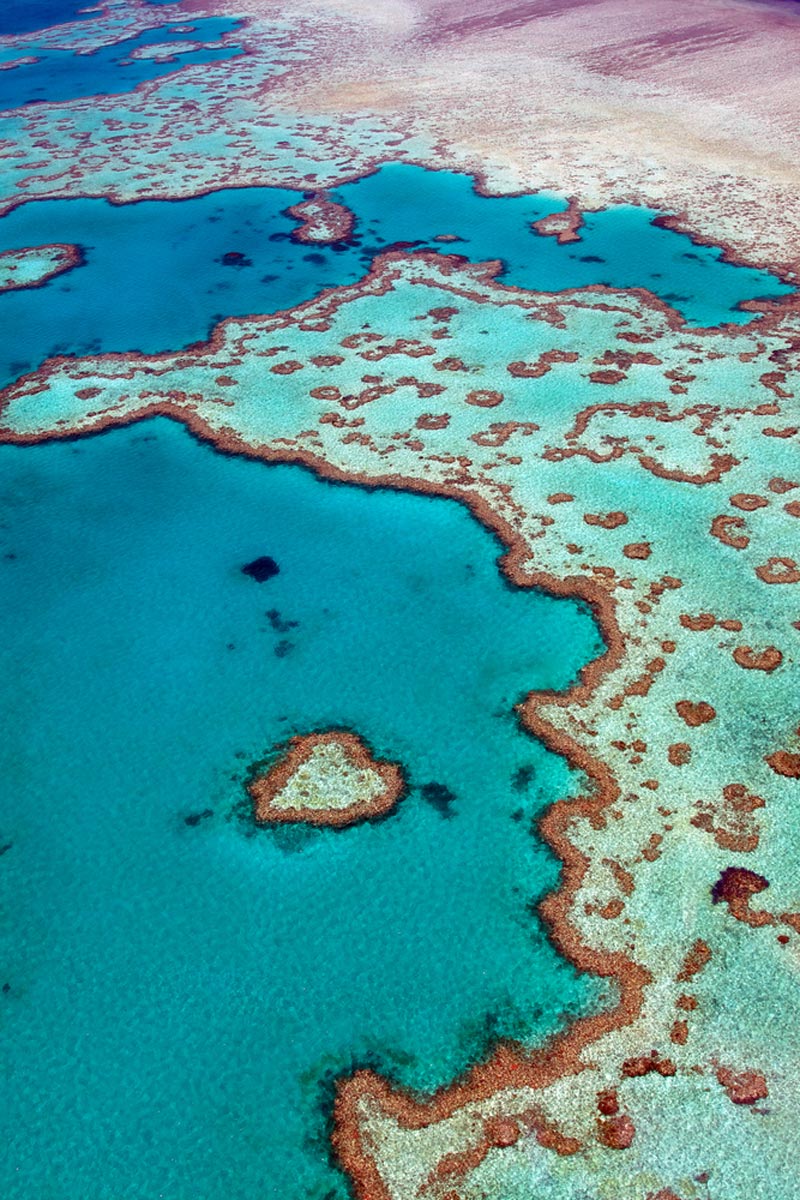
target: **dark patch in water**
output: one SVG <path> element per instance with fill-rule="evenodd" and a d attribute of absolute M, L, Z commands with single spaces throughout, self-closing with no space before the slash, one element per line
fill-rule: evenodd
<path fill-rule="evenodd" d="M 280 569 L 275 560 L 269 556 L 262 556 L 252 561 L 241 568 L 242 572 L 258 582 L 264 582 L 268 580 L 279 573 Z"/>
<path fill-rule="evenodd" d="M 531 1025 L 542 1019 L 543 1011 L 539 1006 L 535 1006 L 523 1017 L 518 1011 L 511 997 L 499 998 L 494 1008 L 485 1014 L 483 1018 L 466 1023 L 461 1029 L 459 1041 L 464 1050 L 467 1061 L 473 1063 L 482 1061 L 487 1057 L 492 1047 L 500 1041 L 524 1041 L 529 1034 Z"/>
<path fill-rule="evenodd" d="M 247 257 L 244 253 L 237 251 L 229 251 L 224 253 L 219 261 L 225 266 L 230 266 L 241 267 L 252 266 L 252 260 Z"/>
<path fill-rule="evenodd" d="M 580 256 L 579 261 L 586 263 L 601 263 L 607 261 L 600 256 L 594 255 L 583 255 L 585 256 Z"/>
<path fill-rule="evenodd" d="M 435 809 L 443 818 L 448 819 L 455 815 L 452 808 L 456 800 L 455 794 L 446 786 L 437 782 L 432 782 L 421 786 L 420 791 L 423 799 Z"/>
<path fill-rule="evenodd" d="M 298 621 L 283 619 L 278 609 L 272 608 L 265 613 L 270 623 L 272 629 L 280 633 L 285 633 L 299 625 Z"/>
<path fill-rule="evenodd" d="M 229 822 L 234 820 L 239 822 L 246 823 L 251 827 L 251 832 L 254 827 L 252 802 L 249 795 L 245 794 L 235 801 L 226 815 L 225 819 Z M 244 757 L 243 754 L 237 753 L 237 757 Z"/>
<path fill-rule="evenodd" d="M 531 765 L 523 765 L 516 770 L 512 777 L 512 787 L 517 791 L 523 791 L 527 789 L 532 781 L 535 777 L 535 768 Z"/>
<path fill-rule="evenodd" d="M 10 842 L 1 846 L 0 847 L 0 857 L 12 848 L 13 844 L 14 843 Z"/>
<path fill-rule="evenodd" d="M 184 819 L 185 825 L 194 827 L 200 824 L 200 822 L 213 816 L 213 810 L 207 808 L 198 813 L 188 815 Z"/>
<path fill-rule="evenodd" d="M 281 658 L 286 657 L 294 648 L 294 643 L 284 639 L 277 643 L 274 649 L 274 653 L 276 657 Z"/>
<path fill-rule="evenodd" d="M 281 851 L 289 854 L 302 853 L 321 836 L 321 831 L 312 826 L 299 822 L 290 824 L 276 824 L 269 828 L 269 833 L 273 841 Z"/>

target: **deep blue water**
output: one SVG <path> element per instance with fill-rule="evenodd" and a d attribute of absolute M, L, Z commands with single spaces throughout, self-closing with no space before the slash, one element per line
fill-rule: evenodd
<path fill-rule="evenodd" d="M 97 13 L 80 13 L 79 9 L 91 6 L 91 0 L 5 0 L 0 7 L 0 36 L 21 34 L 80 19 L 97 18 Z"/>
<path fill-rule="evenodd" d="M 188 65 L 214 62 L 232 58 L 242 54 L 241 47 L 233 44 L 217 49 L 202 49 L 177 55 L 173 62 L 129 58 L 130 52 L 141 46 L 165 43 L 193 41 L 215 41 L 240 26 L 241 20 L 213 17 L 181 22 L 194 28 L 192 33 L 174 32 L 172 26 L 162 26 L 84 54 L 42 46 L 33 39 L 0 52 L 5 60 L 27 55 L 39 56 L 39 62 L 0 72 L 0 110 L 38 102 L 60 102 L 88 96 L 116 94 L 130 91 L 141 82 L 154 79 Z"/>
<path fill-rule="evenodd" d="M 568 247 L 531 232 L 530 223 L 561 206 L 547 196 L 484 198 L 476 193 L 468 176 L 391 163 L 372 176 L 341 187 L 336 194 L 357 216 L 353 244 L 310 247 L 290 238 L 298 223 L 284 214 L 300 194 L 279 188 L 228 189 L 192 199 L 115 205 L 98 198 L 27 203 L 0 219 L 0 250 L 52 242 L 78 242 L 84 249 L 87 264 L 38 290 L 0 294 L 0 383 L 36 367 L 51 354 L 135 350 L 149 353 L 179 348 L 206 337 L 214 323 L 225 316 L 272 312 L 309 299 L 324 288 L 354 282 L 366 272 L 375 254 L 397 242 L 466 255 L 475 261 L 501 257 L 506 265 L 504 280 L 521 287 L 554 291 L 594 283 L 647 287 L 668 300 L 694 324 L 751 319 L 735 305 L 742 299 L 792 291 L 765 272 L 726 264 L 715 249 L 694 246 L 688 238 L 653 226 L 651 211 L 633 208 L 613 209 L 588 217 L 583 241 Z M 244 256 L 244 265 L 225 265 L 224 254 L 233 251 Z M 445 246 L 430 239 L 447 232 L 463 240 Z"/>
<path fill-rule="evenodd" d="M 0 590 L 4 635 L 0 642 L 0 846 L 0 1034 L 5 1099 L 0 1109 L 0 1194 L 7 1200 L 317 1200 L 342 1193 L 341 1179 L 328 1161 L 327 1127 L 333 1077 L 368 1062 L 426 1090 L 451 1079 L 503 1035 L 534 1041 L 597 999 L 597 989 L 557 956 L 533 913 L 532 902 L 557 882 L 557 864 L 534 833 L 535 814 L 574 785 L 564 762 L 521 731 L 511 707 L 528 688 L 562 688 L 602 646 L 590 614 L 572 602 L 507 586 L 494 563 L 500 547 L 463 508 L 450 501 L 326 484 L 304 470 L 224 457 L 194 441 L 181 426 L 159 419 L 76 443 L 0 448 Z M 411 791 L 389 819 L 345 830 L 255 830 L 243 787 L 248 767 L 290 734 L 332 725 L 350 725 L 407 771 Z M 264 552 L 276 558 L 281 573 L 258 585 L 240 567 Z"/>

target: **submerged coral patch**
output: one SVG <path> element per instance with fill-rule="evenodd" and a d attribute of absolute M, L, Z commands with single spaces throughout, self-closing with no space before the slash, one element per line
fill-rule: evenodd
<path fill-rule="evenodd" d="M 241 568 L 242 572 L 259 583 L 268 581 L 280 572 L 280 568 L 275 559 L 268 555 L 264 555 L 257 558 L 246 564 Z"/>

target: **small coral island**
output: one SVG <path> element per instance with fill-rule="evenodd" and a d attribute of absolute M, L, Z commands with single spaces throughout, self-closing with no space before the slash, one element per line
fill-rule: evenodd
<path fill-rule="evenodd" d="M 339 827 L 383 815 L 393 808 L 405 790 L 405 781 L 400 767 L 393 763 L 374 759 L 369 748 L 357 735 L 347 731 L 331 730 L 291 738 L 286 750 L 268 770 L 255 776 L 248 785 L 257 822 L 298 822 Z"/>
<path fill-rule="evenodd" d="M 74 268 L 83 262 L 83 253 L 77 245 L 56 243 L 0 252 L 0 293 L 8 291 L 41 286 L 56 276 Z"/>

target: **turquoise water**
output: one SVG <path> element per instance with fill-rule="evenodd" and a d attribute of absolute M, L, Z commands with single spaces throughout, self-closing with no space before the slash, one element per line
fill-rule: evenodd
<path fill-rule="evenodd" d="M 550 196 L 482 197 L 474 190 L 470 177 L 448 172 L 436 172 L 402 164 L 385 164 L 380 171 L 339 189 L 335 196 L 357 213 L 360 230 L 381 249 L 383 241 L 418 240 L 424 244 L 437 235 L 454 233 L 463 240 L 437 249 L 462 254 L 475 261 L 499 258 L 504 261 L 503 283 L 549 292 L 599 283 L 618 288 L 645 287 L 675 307 L 693 325 L 713 325 L 726 321 L 747 322 L 752 315 L 735 307 L 743 299 L 790 294 L 794 289 L 761 270 L 725 264 L 717 248 L 695 246 L 688 237 L 652 225 L 657 211 L 625 205 L 586 215 L 580 242 L 560 246 L 555 238 L 531 235 L 529 222 L 565 206 Z"/>
<path fill-rule="evenodd" d="M 0 294 L 0 384 L 35 368 L 50 354 L 137 350 L 148 353 L 176 349 L 206 337 L 214 323 L 225 316 L 266 313 L 305 301 L 325 288 L 354 282 L 366 272 L 375 254 L 398 242 L 463 255 L 477 261 L 501 257 L 506 265 L 504 280 L 517 286 L 555 291 L 595 283 L 624 287 L 644 285 L 670 301 L 692 323 L 709 324 L 750 319 L 734 306 L 743 299 L 792 291 L 767 273 L 724 263 L 715 249 L 694 246 L 688 238 L 653 226 L 651 211 L 632 208 L 614 209 L 588 217 L 583 241 L 567 247 L 533 233 L 529 223 L 558 208 L 560 202 L 545 196 L 486 198 L 477 195 L 468 176 L 391 163 L 372 176 L 341 187 L 335 195 L 357 214 L 353 243 L 330 247 L 302 245 L 290 237 L 297 224 L 284 211 L 301 197 L 299 193 L 275 188 L 226 189 L 193 199 L 114 205 L 103 199 L 55 200 L 25 204 L 0 219 L 0 250 L 52 242 L 77 242 L 83 246 L 87 264 L 37 290 Z M 463 240 L 445 245 L 430 240 L 442 233 L 454 233 Z M 223 257 L 231 251 L 244 256 L 244 264 L 226 264 Z"/>
<path fill-rule="evenodd" d="M 0 1037 L 5 1092 L 0 1117 L 0 1192 L 5 1200 L 324 1200 L 345 1195 L 345 1184 L 329 1159 L 327 1134 L 333 1079 L 359 1064 L 372 1064 L 412 1087 L 434 1089 L 483 1055 L 498 1036 L 536 1040 L 597 1000 L 597 988 L 555 954 L 531 907 L 557 880 L 557 864 L 535 835 L 533 821 L 543 806 L 575 785 L 563 761 L 520 731 L 511 706 L 529 688 L 563 688 L 601 646 L 594 620 L 575 603 L 509 587 L 494 565 L 500 547 L 461 506 L 445 500 L 326 484 L 304 470 L 225 457 L 196 442 L 181 426 L 159 419 L 79 442 L 0 448 L 0 590 L 4 635 L 0 642 L 0 848 Z M 390 818 L 346 830 L 254 829 L 243 789 L 249 767 L 289 734 L 332 725 L 353 727 L 407 772 L 411 791 Z M 240 567 L 263 553 L 275 557 L 281 573 L 258 585 Z"/>
<path fill-rule="evenodd" d="M 133 37 L 97 48 L 89 54 L 51 48 L 34 40 L 24 40 L 0 51 L 0 61 L 13 59 L 23 55 L 34 55 L 40 60 L 35 63 L 0 72 L 0 110 L 41 102 L 55 103 L 94 95 L 112 95 L 131 91 L 137 84 L 174 72 L 183 66 L 221 61 L 241 55 L 242 47 L 234 44 L 215 49 L 201 49 L 178 54 L 173 62 L 129 58 L 131 52 L 142 46 L 166 43 L 182 43 L 188 41 L 215 41 L 239 27 L 241 20 L 214 17 L 187 20 L 176 26 L 178 33 L 169 25 L 148 30 Z M 192 33 L 179 32 L 182 26 L 192 26 Z"/>

